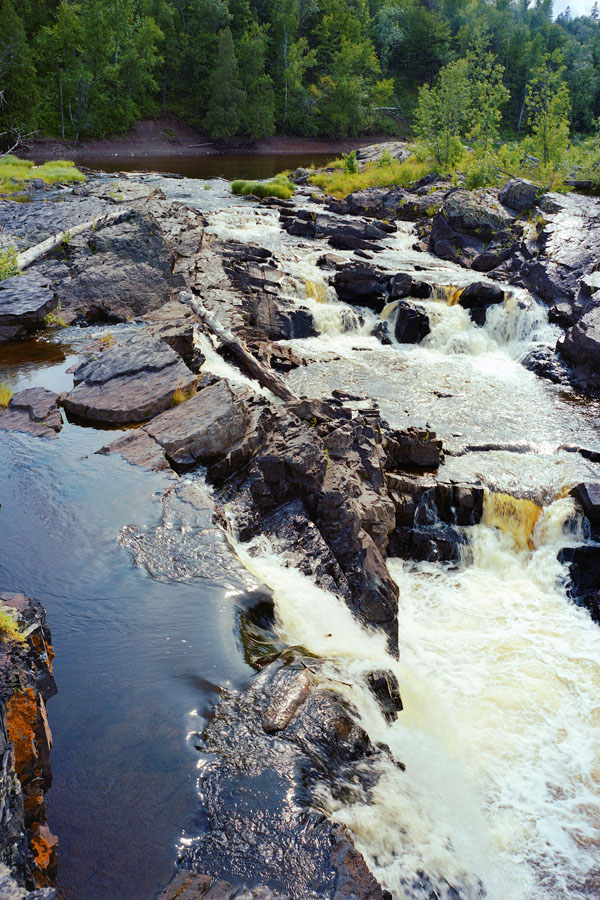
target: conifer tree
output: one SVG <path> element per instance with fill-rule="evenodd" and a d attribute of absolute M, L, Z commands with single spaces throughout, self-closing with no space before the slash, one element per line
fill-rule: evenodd
<path fill-rule="evenodd" d="M 244 96 L 239 84 L 239 70 L 231 30 L 225 27 L 218 35 L 218 62 L 209 80 L 209 101 L 204 126 L 211 137 L 217 140 L 227 140 L 238 134 L 242 126 L 244 109 Z"/>

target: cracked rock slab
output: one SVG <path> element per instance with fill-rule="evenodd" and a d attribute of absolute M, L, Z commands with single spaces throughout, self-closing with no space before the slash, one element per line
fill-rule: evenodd
<path fill-rule="evenodd" d="M 60 411 L 58 407 L 58 395 L 51 391 L 41 387 L 34 387 L 22 391 L 13 396 L 6 409 L 0 409 L 0 429 L 26 432 L 36 436 L 55 438 L 63 425 Z"/>
<path fill-rule="evenodd" d="M 63 404 L 68 414 L 88 421 L 118 424 L 132 424 L 152 418 L 172 406 L 178 391 L 188 393 L 194 389 L 197 378 L 187 367 L 176 352 L 158 338 L 141 333 L 118 345 L 103 352 L 101 356 L 83 364 L 74 372 L 75 388 L 66 397 Z"/>

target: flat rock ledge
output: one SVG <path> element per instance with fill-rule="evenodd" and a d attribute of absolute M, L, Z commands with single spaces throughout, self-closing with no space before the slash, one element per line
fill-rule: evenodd
<path fill-rule="evenodd" d="M 62 418 L 58 406 L 59 396 L 53 392 L 41 387 L 34 387 L 22 391 L 13 396 L 5 409 L 0 408 L 0 429 L 5 430 L 26 432 L 34 436 L 55 438 L 62 427 Z"/>
<path fill-rule="evenodd" d="M 145 421 L 172 406 L 176 401 L 194 391 L 197 379 L 175 351 L 166 342 L 143 331 L 121 344 L 103 351 L 100 355 L 78 367 L 74 373 L 75 387 L 64 399 L 63 404 L 67 414 L 86 421 L 119 424 L 131 424 Z"/>

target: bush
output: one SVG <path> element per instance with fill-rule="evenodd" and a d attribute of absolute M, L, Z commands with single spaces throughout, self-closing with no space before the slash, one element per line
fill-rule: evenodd
<path fill-rule="evenodd" d="M 272 196 L 282 199 L 288 199 L 293 195 L 295 188 L 292 182 L 290 182 L 286 175 L 282 174 L 269 181 L 255 181 L 237 180 L 232 183 L 232 193 L 237 195 L 248 196 L 250 195 L 261 198 Z"/>
<path fill-rule="evenodd" d="M 15 276 L 19 274 L 18 259 L 18 252 L 16 248 L 11 246 L 11 247 L 0 248 L 0 281 Z"/>
<path fill-rule="evenodd" d="M 344 169 L 347 174 L 359 174 L 359 167 L 357 159 L 357 155 L 355 149 L 347 154 L 343 154 Z"/>

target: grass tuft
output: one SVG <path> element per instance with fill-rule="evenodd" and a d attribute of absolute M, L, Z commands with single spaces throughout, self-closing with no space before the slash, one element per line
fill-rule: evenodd
<path fill-rule="evenodd" d="M 8 382 L 4 382 L 0 383 L 0 408 L 6 408 L 8 405 L 13 395 L 13 391 Z"/>
<path fill-rule="evenodd" d="M 55 309 L 45 315 L 43 320 L 45 327 L 66 327 L 67 323 L 61 316 L 61 305 L 59 302 Z"/>
<path fill-rule="evenodd" d="M 248 196 L 250 195 L 261 198 L 272 196 L 282 199 L 288 199 L 294 194 L 295 186 L 289 180 L 286 173 L 281 173 L 271 180 L 266 182 L 237 180 L 232 183 L 232 193 L 237 195 Z"/>
<path fill-rule="evenodd" d="M 182 388 L 176 389 L 173 395 L 173 402 L 172 400 L 174 406 L 180 405 L 190 399 L 195 395 L 196 391 L 195 386 L 193 386 L 186 390 Z"/>
<path fill-rule="evenodd" d="M 14 247 L 10 246 L 8 247 L 0 248 L 0 281 L 18 275 L 20 271 L 18 265 L 18 250 Z"/>
<path fill-rule="evenodd" d="M 401 162 L 386 154 L 381 159 L 369 164 L 360 172 L 348 172 L 345 159 L 335 160 L 327 165 L 328 171 L 319 172 L 310 178 L 310 183 L 322 189 L 336 198 L 343 198 L 356 191 L 374 187 L 407 187 L 424 176 L 436 171 L 437 165 L 433 159 L 421 160 L 413 157 Z"/>
<path fill-rule="evenodd" d="M 85 176 L 78 170 L 72 161 L 61 160 L 49 161 L 37 167 L 31 160 L 24 160 L 12 155 L 0 158 L 0 192 L 5 193 L 19 192 L 27 189 L 27 182 L 39 179 L 48 184 L 82 182 L 86 180 Z"/>

